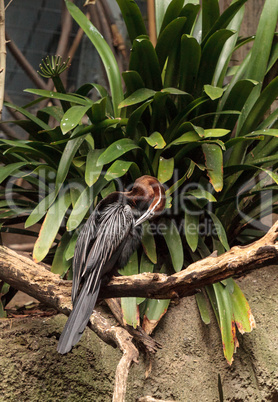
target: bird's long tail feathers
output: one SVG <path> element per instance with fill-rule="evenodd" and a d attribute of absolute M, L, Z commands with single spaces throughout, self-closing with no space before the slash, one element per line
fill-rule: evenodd
<path fill-rule="evenodd" d="M 100 288 L 101 281 L 99 281 L 93 292 L 88 292 L 88 286 L 83 286 L 71 312 L 67 322 L 61 335 L 59 341 L 57 348 L 57 351 L 62 354 L 68 353 L 72 348 L 80 339 L 84 331 L 95 306 L 98 296 Z"/>

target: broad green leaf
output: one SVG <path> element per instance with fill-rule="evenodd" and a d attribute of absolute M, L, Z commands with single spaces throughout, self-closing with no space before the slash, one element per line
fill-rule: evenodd
<path fill-rule="evenodd" d="M 188 143 L 195 142 L 199 141 L 201 139 L 199 135 L 194 131 L 188 131 L 180 136 L 180 137 L 171 142 L 167 147 L 167 148 L 174 145 L 179 145 Z"/>
<path fill-rule="evenodd" d="M 130 71 L 124 71 L 122 74 L 125 84 L 126 88 L 126 92 L 125 96 L 128 97 L 132 94 L 137 90 L 145 87 L 144 82 L 140 75 L 137 71 L 133 71 L 129 70 Z"/>
<path fill-rule="evenodd" d="M 217 216 L 213 213 L 211 211 L 207 211 L 212 219 L 216 231 L 219 239 L 226 250 L 227 251 L 230 249 L 227 238 L 225 230 L 221 222 Z"/>
<path fill-rule="evenodd" d="M 126 27 L 128 31 L 129 38 L 131 42 L 137 37 L 141 35 L 147 35 L 146 27 L 139 8 L 135 1 L 121 0 L 116 0 L 121 10 L 121 13 L 123 18 L 125 22 Z"/>
<path fill-rule="evenodd" d="M 137 302 L 137 298 L 135 297 L 128 297 L 126 298 L 121 298 L 121 305 L 123 316 L 123 320 L 125 325 L 129 325 L 136 329 L 140 324 L 139 308 Z"/>
<path fill-rule="evenodd" d="M 227 25 L 227 18 L 224 22 L 224 25 L 219 21 L 221 18 L 217 21 L 222 25 L 222 28 L 225 27 L 230 30 L 235 31 L 235 35 L 228 39 L 223 48 L 220 56 L 215 70 L 213 79 L 212 84 L 219 87 L 222 87 L 225 79 L 229 74 L 228 72 L 231 58 L 238 42 L 238 37 L 244 15 L 245 8 L 244 4 L 238 4 L 240 9 L 236 8 L 236 13 L 232 13 L 232 19 Z M 234 7 L 235 0 L 231 6 Z M 246 2 L 246 0 L 242 0 L 242 3 Z M 231 11 L 231 7 L 229 7 L 229 11 Z M 230 19 L 230 15 L 228 19 Z"/>
<path fill-rule="evenodd" d="M 144 317 L 143 320 L 142 327 L 145 332 L 149 335 L 153 332 L 154 328 L 156 327 L 160 320 L 167 311 L 169 305 L 171 300 L 167 299 L 162 300 L 148 299 L 146 304 Z"/>
<path fill-rule="evenodd" d="M 264 115 L 268 110 L 277 97 L 278 95 L 278 77 L 274 78 L 270 84 L 264 89 L 258 98 L 254 105 L 250 111 L 241 127 L 241 128 L 237 134 L 239 136 L 241 136 L 251 132 L 256 129 L 258 124 L 262 120 Z"/>
<path fill-rule="evenodd" d="M 34 159 L 43 159 L 46 163 L 55 168 L 56 168 L 56 159 L 59 159 L 60 155 L 54 148 L 47 144 L 43 145 L 34 141 L 23 141 L 25 142 L 18 141 L 14 142 L 12 141 L 11 147 L 3 152 L 3 155 L 12 154 L 23 154 L 28 161 L 28 157 L 32 157 L 34 161 Z M 31 166 L 34 162 L 30 162 Z"/>
<path fill-rule="evenodd" d="M 256 171 L 261 170 L 261 171 L 266 173 L 277 185 L 278 183 L 278 175 L 277 173 L 267 169 L 257 166 L 244 164 L 240 164 L 242 165 L 234 165 L 225 167 L 225 172 L 234 173 L 242 171 L 254 170 Z"/>
<path fill-rule="evenodd" d="M 71 265 L 70 261 L 66 259 L 65 255 L 65 251 L 71 238 L 71 235 L 67 232 L 65 232 L 62 237 L 57 247 L 52 264 L 51 268 L 51 272 L 58 274 L 63 277 L 66 272 L 67 272 Z"/>
<path fill-rule="evenodd" d="M 225 97 L 225 93 L 219 104 L 218 110 L 236 110 L 241 111 L 253 88 L 257 85 L 257 81 L 247 80 L 238 80 L 235 84 L 231 90 L 226 100 Z M 229 129 L 233 128 L 239 116 L 235 116 L 229 115 L 223 116 L 217 115 L 215 121 L 218 122 L 218 125 Z"/>
<path fill-rule="evenodd" d="M 137 126 L 140 121 L 142 115 L 146 109 L 153 101 L 153 99 L 147 101 L 136 109 L 129 117 L 126 129 L 126 136 L 131 139 L 135 137 L 137 132 Z"/>
<path fill-rule="evenodd" d="M 93 149 L 91 150 L 90 150 L 87 156 L 85 172 L 85 180 L 86 184 L 90 187 L 97 181 L 102 171 L 103 165 L 97 165 L 97 161 L 99 157 L 103 151 L 103 149 Z"/>
<path fill-rule="evenodd" d="M 119 108 L 121 108 L 134 105 L 145 101 L 151 98 L 155 95 L 156 91 L 149 89 L 146 88 L 143 88 L 136 90 L 134 93 L 127 98 L 122 101 L 119 105 Z"/>
<path fill-rule="evenodd" d="M 58 167 L 56 179 L 56 194 L 58 193 L 66 178 L 72 162 L 73 158 L 83 142 L 85 138 L 85 136 L 81 136 L 83 137 L 78 137 L 68 141 L 65 147 Z M 78 130 L 78 126 L 77 128 L 72 135 L 73 137 Z"/>
<path fill-rule="evenodd" d="M 128 262 L 124 268 L 118 269 L 118 272 L 119 274 L 124 276 L 137 275 L 139 271 L 138 270 L 138 258 L 137 251 L 135 251 L 130 258 Z"/>
<path fill-rule="evenodd" d="M 190 0 L 190 2 L 184 2 L 186 3 L 181 11 L 180 16 L 181 17 L 186 17 L 186 21 L 185 25 L 184 30 L 186 34 L 191 34 L 194 28 L 198 14 L 200 9 L 200 5 L 198 1 L 199 0 Z"/>
<path fill-rule="evenodd" d="M 219 7 L 218 0 L 207 0 L 202 3 L 202 38 L 204 39 L 205 37 L 211 29 L 219 17 L 220 13 Z"/>
<path fill-rule="evenodd" d="M 193 252 L 195 252 L 197 248 L 198 244 L 199 236 L 199 215 L 194 214 L 189 212 L 190 211 L 185 211 L 184 220 L 184 228 L 186 240 L 188 244 L 192 251 Z"/>
<path fill-rule="evenodd" d="M 71 200 L 69 192 L 65 192 L 64 194 L 60 194 L 59 196 L 49 209 L 40 230 L 39 236 L 34 246 L 33 254 L 33 258 L 35 262 L 39 262 L 43 260 L 47 254 L 60 228 L 61 224 L 68 209 L 71 203 Z"/>
<path fill-rule="evenodd" d="M 88 187 L 84 189 L 80 195 L 75 203 L 71 213 L 67 222 L 67 231 L 71 231 L 77 228 L 80 224 L 84 218 L 91 206 L 95 198 L 100 192 L 107 184 L 107 182 L 104 178 L 100 178 L 92 187 Z"/>
<path fill-rule="evenodd" d="M 176 225 L 174 221 L 172 220 L 163 220 L 165 219 L 159 221 L 163 224 L 163 226 L 162 233 L 166 242 L 168 249 L 170 253 L 173 266 L 174 270 L 178 272 L 182 269 L 184 260 L 183 248 L 181 238 Z"/>
<path fill-rule="evenodd" d="M 107 181 L 108 181 L 121 177 L 127 173 L 129 169 L 133 162 L 118 160 L 116 160 L 108 169 L 104 177 Z"/>
<path fill-rule="evenodd" d="M 18 171 L 21 167 L 26 166 L 33 166 L 37 164 L 38 163 L 33 163 L 29 162 L 25 161 L 27 162 L 17 162 L 9 164 L 5 166 L 1 166 L 0 173 L 0 183 L 4 181 L 7 177 L 13 174 Z"/>
<path fill-rule="evenodd" d="M 125 323 L 135 328 L 140 325 L 139 310 L 137 304 L 137 297 L 129 297 L 127 298 L 121 298 L 121 303 L 123 314 L 123 319 Z M 138 259 L 137 252 L 133 253 L 125 267 L 117 271 L 122 275 L 133 275 L 138 274 Z"/>
<path fill-rule="evenodd" d="M 97 166 L 104 165 L 113 161 L 121 156 L 131 150 L 137 149 L 141 149 L 140 148 L 139 146 L 135 144 L 135 142 L 130 139 L 126 138 L 113 142 L 101 155 L 100 155 L 97 161 Z"/>
<path fill-rule="evenodd" d="M 49 116 L 47 117 L 51 116 L 55 118 L 58 122 L 61 122 L 61 120 L 64 114 L 62 108 L 57 106 L 48 106 L 42 109 L 37 112 L 37 117 L 41 119 L 42 120 L 44 120 L 44 118 L 42 117 Z M 47 124 L 48 119 L 48 117 L 46 122 Z"/>
<path fill-rule="evenodd" d="M 0 295 L 0 318 L 6 318 L 7 316 L 7 314 L 5 310 L 4 309 L 5 304 L 6 306 L 6 301 L 4 297 L 2 296 L 6 296 L 4 295 L 7 294 L 10 288 L 10 285 L 6 283 L 1 282 Z M 3 297 L 3 299 L 1 298 Z"/>
<path fill-rule="evenodd" d="M 52 192 L 46 196 L 34 209 L 27 219 L 25 223 L 25 228 L 27 228 L 33 225 L 39 221 L 46 213 L 48 209 L 55 199 L 55 192 Z"/>
<path fill-rule="evenodd" d="M 220 328 L 220 322 L 219 311 L 216 297 L 215 292 L 213 285 L 207 285 L 206 287 L 205 285 L 205 290 L 208 296 L 212 307 L 218 324 Z"/>
<path fill-rule="evenodd" d="M 129 70 L 133 70 L 138 72 L 142 79 L 145 87 L 156 91 L 161 90 L 162 87 L 161 72 L 158 59 L 157 54 L 152 44 L 148 38 L 143 36 L 134 39 L 130 59 Z"/>
<path fill-rule="evenodd" d="M 202 147 L 205 156 L 205 160 L 207 171 L 210 181 L 214 188 L 217 192 L 221 191 L 223 187 L 223 157 L 221 148 L 216 144 L 203 144 Z"/>
<path fill-rule="evenodd" d="M 154 132 L 148 137 L 143 137 L 148 144 L 152 147 L 156 149 L 163 149 L 166 145 L 166 143 L 164 139 L 160 133 L 158 132 Z"/>
<path fill-rule="evenodd" d="M 184 0 L 172 0 L 168 6 L 164 14 L 163 19 L 160 30 L 160 36 L 162 32 L 165 28 L 166 28 L 168 24 L 178 17 L 182 9 L 184 4 Z"/>
<path fill-rule="evenodd" d="M 61 122 L 60 126 L 63 134 L 65 134 L 72 130 L 78 125 L 85 114 L 91 106 L 91 104 L 90 104 L 86 106 L 73 106 L 69 109 L 67 110 L 62 119 Z"/>
<path fill-rule="evenodd" d="M 156 26 L 156 30 L 157 36 L 159 35 L 161 28 L 162 23 L 164 18 L 165 13 L 171 1 L 172 0 L 155 0 L 155 14 Z"/>
<path fill-rule="evenodd" d="M 172 176 L 174 171 L 174 158 L 166 159 L 160 156 L 158 169 L 158 173 L 157 177 L 160 182 L 160 183 L 164 183 L 171 179 Z"/>
<path fill-rule="evenodd" d="M 185 158 L 185 162 L 187 160 L 189 160 L 189 166 L 185 174 L 166 191 L 166 196 L 168 196 L 174 193 L 185 181 L 191 177 L 194 171 L 196 164 L 191 160 L 187 158 Z"/>
<path fill-rule="evenodd" d="M 121 80 L 121 76 L 118 65 L 113 53 L 108 44 L 103 37 L 90 21 L 75 4 L 67 0 L 66 1 L 66 5 L 71 15 L 82 29 L 96 48 L 100 56 L 105 68 L 110 86 L 115 117 L 118 117 L 120 115 L 118 107 L 123 98 L 123 93 Z"/>
<path fill-rule="evenodd" d="M 180 66 L 180 70 L 179 74 L 180 78 L 179 89 L 192 93 L 195 85 L 200 63 L 201 55 L 201 48 L 199 44 L 195 38 L 188 35 L 183 35 L 181 39 L 181 45 Z"/>
<path fill-rule="evenodd" d="M 13 109 L 21 113 L 31 121 L 37 125 L 40 129 L 45 130 L 50 130 L 51 128 L 50 126 L 45 123 L 40 119 L 36 117 L 25 109 L 12 104 L 7 102 L 4 103 L 6 107 Z"/>
<path fill-rule="evenodd" d="M 147 257 L 145 253 L 142 253 L 140 263 L 140 273 L 149 272 L 153 272 L 154 268 L 154 263 Z"/>
<path fill-rule="evenodd" d="M 197 188 L 199 189 L 187 190 L 188 191 L 184 194 L 188 194 L 193 196 L 198 199 L 205 199 L 209 201 L 210 202 L 215 202 L 217 201 L 215 197 L 209 192 L 205 190 L 201 187 Z"/>
<path fill-rule="evenodd" d="M 212 284 L 215 292 L 219 314 L 220 324 L 220 328 L 222 339 L 224 355 L 229 365 L 231 365 L 233 360 L 233 355 L 237 345 L 236 333 L 234 320 L 233 313 L 233 307 L 230 294 L 228 288 L 220 284 L 222 283 Z"/>
<path fill-rule="evenodd" d="M 75 157 L 73 160 L 73 165 L 79 168 L 85 165 L 86 162 L 83 156 L 79 156 L 81 157 Z"/>
<path fill-rule="evenodd" d="M 76 202 L 74 206 L 67 222 L 67 231 L 71 231 L 77 228 L 84 218 L 90 207 L 94 199 L 93 196 L 93 192 L 92 187 L 86 187 L 80 195 Z"/>
<path fill-rule="evenodd" d="M 273 38 L 277 23 L 278 15 L 278 2 L 271 0 L 266 0 L 264 3 L 263 11 L 262 11 L 259 22 L 254 43 L 252 47 L 251 53 L 251 57 L 249 63 L 245 76 L 247 78 L 258 81 L 260 84 L 263 81 L 267 67 L 270 53 L 272 45 Z"/>
<path fill-rule="evenodd" d="M 115 182 L 114 181 L 110 181 L 108 185 L 106 185 L 100 193 L 102 198 L 105 198 L 106 197 L 113 192 L 117 191 L 115 184 Z"/>
<path fill-rule="evenodd" d="M 212 26 L 208 33 L 207 34 L 203 39 L 202 45 L 217 31 L 221 29 L 226 28 L 231 21 L 247 0 L 239 0 L 233 2 L 219 17 Z"/>
<path fill-rule="evenodd" d="M 184 32 L 183 31 L 186 21 L 186 17 L 179 17 L 174 20 L 169 24 L 167 26 L 161 33 L 159 37 L 155 48 L 158 58 L 161 72 L 163 68 L 168 56 L 170 51 L 174 45 L 179 39 Z"/>
<path fill-rule="evenodd" d="M 252 132 L 252 133 L 246 135 L 246 137 L 252 137 L 258 135 L 264 135 L 269 136 L 278 137 L 278 129 L 271 129 L 271 128 L 269 129 L 257 130 Z"/>
<path fill-rule="evenodd" d="M 76 230 L 71 237 L 65 250 L 65 257 L 67 261 L 74 257 L 75 246 L 77 241 L 78 235 L 78 230 Z"/>
<path fill-rule="evenodd" d="M 233 305 L 234 316 L 237 327 L 240 333 L 243 334 L 246 332 L 251 332 L 256 326 L 254 318 L 252 314 L 251 309 L 243 293 L 237 283 L 234 283 L 234 291 L 231 297 Z"/>
<path fill-rule="evenodd" d="M 219 98 L 223 95 L 224 90 L 225 89 L 210 85 L 204 85 L 204 89 L 205 93 L 209 96 L 211 100 L 215 100 Z"/>
<path fill-rule="evenodd" d="M 26 92 L 40 96 L 47 98 L 57 99 L 62 101 L 66 101 L 80 105 L 87 106 L 88 102 L 92 104 L 94 103 L 88 98 L 74 94 L 66 94 L 58 92 L 45 90 L 41 89 L 36 89 L 30 88 L 32 89 L 25 89 L 25 93 Z M 48 125 L 45 129 L 50 128 Z"/>
<path fill-rule="evenodd" d="M 154 238 L 154 234 L 152 230 L 153 229 L 153 225 L 148 222 L 150 221 L 146 221 L 142 224 L 143 228 L 142 245 L 145 253 L 149 259 L 153 264 L 157 264 L 157 259 L 156 246 Z"/>
<path fill-rule="evenodd" d="M 201 291 L 201 292 L 196 294 L 195 296 L 198 307 L 201 317 L 202 320 L 207 326 L 210 322 L 210 318 L 208 308 L 207 301 L 204 294 L 202 290 Z"/>
<path fill-rule="evenodd" d="M 173 120 L 169 126 L 164 134 L 164 138 L 166 139 L 166 142 L 168 142 L 175 138 L 177 133 L 178 132 L 180 127 L 185 121 L 190 113 L 192 113 L 195 109 L 199 107 L 204 103 L 208 102 L 208 96 L 204 96 L 196 99 L 186 106 Z"/>
<path fill-rule="evenodd" d="M 189 96 L 190 99 L 193 99 L 191 95 L 184 91 L 179 89 L 170 87 L 165 87 L 167 88 L 164 88 L 159 92 L 173 95 L 178 95 Z"/>
<path fill-rule="evenodd" d="M 229 130 L 223 129 L 219 129 L 216 128 L 212 129 L 208 129 L 204 130 L 204 136 L 205 138 L 212 137 L 212 138 L 215 137 L 217 138 L 225 136 L 231 131 Z"/>
<path fill-rule="evenodd" d="M 234 291 L 234 287 L 235 283 L 233 279 L 233 278 L 230 277 L 230 278 L 225 279 L 221 281 L 222 284 L 228 288 L 230 295 L 232 295 Z M 221 251 L 221 253 L 222 255 L 225 251 L 223 248 Z M 218 255 L 220 255 L 219 252 Z"/>
<path fill-rule="evenodd" d="M 212 83 L 213 77 L 218 60 L 222 50 L 225 42 L 235 33 L 229 30 L 221 29 L 213 34 L 208 40 L 205 45 L 203 49 L 201 58 L 199 71 L 197 79 L 197 94 L 201 94 L 204 85 Z"/>

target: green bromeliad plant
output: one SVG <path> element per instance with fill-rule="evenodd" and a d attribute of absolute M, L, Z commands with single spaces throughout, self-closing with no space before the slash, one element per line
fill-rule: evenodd
<path fill-rule="evenodd" d="M 2 184 L 0 205 L 1 231 L 11 230 L 37 237 L 33 253 L 35 261 L 52 260 L 52 271 L 71 278 L 70 269 L 79 228 L 99 200 L 114 190 L 128 188 L 140 175 L 149 174 L 157 177 L 167 188 L 167 209 L 165 215 L 157 220 L 155 232 L 151 223 L 145 224 L 141 250 L 134 254 L 122 273 L 126 275 L 152 271 L 170 273 L 184 269 L 192 262 L 205 257 L 216 251 L 220 254 L 237 244 L 246 244 L 263 235 L 267 229 L 260 220 L 276 211 L 278 195 L 277 155 L 278 143 L 278 111 L 269 111 L 278 94 L 278 76 L 271 81 L 265 79 L 278 58 L 278 43 L 274 40 L 278 13 L 278 0 L 266 0 L 255 38 L 240 38 L 239 32 L 243 17 L 245 0 L 236 0 L 220 15 L 218 0 L 205 0 L 201 9 L 198 0 L 156 0 L 157 45 L 153 46 L 149 39 L 141 14 L 135 2 L 124 0 L 116 0 L 122 12 L 132 46 L 128 71 L 123 73 L 124 91 L 120 73 L 111 49 L 94 26 L 72 2 L 66 1 L 68 10 L 96 48 L 105 67 L 110 87 L 106 89 L 96 84 L 85 84 L 74 93 L 66 93 L 59 76 L 63 68 L 59 59 L 53 58 L 43 62 L 40 73 L 53 79 L 57 92 L 33 89 L 26 91 L 39 96 L 35 103 L 47 98 L 59 100 L 61 106 L 46 106 L 33 115 L 28 109 L 32 104 L 22 108 L 10 104 L 6 105 L 22 113 L 26 119 L 14 122 L 29 133 L 29 140 L 0 140 L 1 162 L 0 179 Z M 239 287 L 231 278 L 205 288 L 196 296 L 203 322 L 210 323 L 207 298 L 211 303 L 220 327 L 226 360 L 231 364 L 237 344 L 235 324 L 241 332 L 250 332 L 255 324 L 249 306 Z M 124 318 L 129 325 L 138 326 L 140 312 L 145 330 L 150 333 L 169 306 L 169 300 L 150 300 L 130 298 L 121 300 Z M 240 65 L 230 67 L 230 61 L 237 48 L 252 40 L 254 45 Z M 92 89 L 98 93 L 99 99 L 93 102 L 88 95 Z M 12 223 L 25 222 L 25 229 L 11 228 Z M 42 226 L 39 233 L 28 229 L 37 222 Z M 55 119 L 55 128 L 49 124 Z"/>

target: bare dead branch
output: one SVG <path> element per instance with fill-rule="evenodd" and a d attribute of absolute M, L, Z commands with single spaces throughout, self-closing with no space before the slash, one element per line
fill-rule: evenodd
<path fill-rule="evenodd" d="M 240 276 L 257 269 L 278 263 L 278 220 L 267 234 L 259 240 L 247 246 L 236 246 L 221 256 L 215 257 L 211 256 L 190 265 L 187 269 L 172 275 L 146 273 L 130 276 L 113 277 L 108 284 L 101 289 L 101 298 L 124 297 L 145 297 L 159 299 L 184 297 L 195 293 L 197 289 L 208 284 L 214 283 L 232 276 Z M 71 283 L 60 280 L 58 276 L 42 268 L 31 260 L 16 253 L 5 247 L 0 247 L 0 278 L 32 296 L 66 314 L 68 305 L 64 312 L 63 304 L 64 296 L 68 300 L 70 293 Z"/>
<path fill-rule="evenodd" d="M 257 269 L 278 263 L 278 244 L 276 240 L 278 236 L 278 222 L 277 220 L 267 234 L 259 240 L 247 246 L 238 246 L 234 247 L 229 251 L 222 255 L 217 257 L 209 257 L 191 264 L 187 269 L 169 276 L 164 274 L 148 273 L 125 277 L 113 277 L 111 281 L 101 291 L 101 298 L 116 297 L 129 297 L 133 296 L 160 299 L 173 299 L 188 296 L 196 293 L 196 290 L 206 285 L 214 283 L 233 276 L 237 277 L 242 275 L 247 274 L 253 270 Z"/>
<path fill-rule="evenodd" d="M 54 308 L 62 314 L 69 315 L 71 308 L 71 283 L 67 281 L 62 281 L 58 275 L 52 273 L 42 265 L 36 264 L 29 258 L 23 255 L 18 254 L 6 247 L 0 245 L 0 278 L 14 287 L 34 297 L 41 302 L 46 304 Z M 128 373 L 132 362 L 138 362 L 139 352 L 132 342 L 132 338 L 124 328 L 119 327 L 112 325 L 99 312 L 94 311 L 90 318 L 88 326 L 103 340 L 108 344 L 119 347 L 123 354 L 116 371 L 113 401 L 124 402 L 126 390 Z"/>
<path fill-rule="evenodd" d="M 113 278 L 102 290 L 101 296 L 107 298 L 113 296 L 133 296 L 153 298 L 173 298 L 191 295 L 200 287 L 233 276 L 239 276 L 269 265 L 277 264 L 278 250 L 277 238 L 278 234 L 278 220 L 264 237 L 248 246 L 242 247 L 234 247 L 229 251 L 218 257 L 209 257 L 190 265 L 187 269 L 170 276 L 159 274 L 144 274 L 126 277 Z M 52 273 L 43 266 L 35 263 L 29 258 L 18 254 L 4 246 L 0 246 L 0 278 L 14 287 L 34 297 L 38 300 L 54 308 L 59 312 L 69 315 L 71 307 L 71 283 L 60 279 L 58 275 Z M 132 342 L 132 337 L 124 328 L 111 326 L 107 320 L 94 310 L 90 318 L 89 327 L 102 339 L 108 344 L 117 345 L 123 354 L 116 371 L 116 377 L 113 400 L 119 402 L 124 401 L 126 389 L 128 372 L 130 365 L 138 360 L 138 351 Z"/>
<path fill-rule="evenodd" d="M 123 318 L 122 310 L 121 308 L 120 299 L 116 298 L 112 299 L 105 299 L 105 301 L 115 317 L 122 327 L 126 329 L 133 338 L 137 346 L 147 354 L 154 354 L 163 346 L 144 331 L 140 325 L 136 329 L 131 326 L 125 324 Z"/>
<path fill-rule="evenodd" d="M 34 69 L 26 58 L 17 46 L 14 41 L 11 40 L 7 33 L 6 32 L 7 46 L 8 50 L 9 50 L 15 59 L 26 73 L 35 85 L 39 88 L 43 89 L 47 89 L 47 86 L 43 80 L 39 77 L 35 69 Z"/>

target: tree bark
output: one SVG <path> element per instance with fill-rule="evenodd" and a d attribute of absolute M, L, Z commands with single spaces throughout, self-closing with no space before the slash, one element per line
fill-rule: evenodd
<path fill-rule="evenodd" d="M 192 264 L 185 270 L 170 276 L 159 274 L 143 274 L 130 277 L 120 277 L 114 278 L 102 289 L 101 297 L 132 296 L 155 298 L 174 298 L 187 296 L 193 294 L 198 288 L 232 276 L 239 276 L 269 265 L 277 264 L 278 248 L 277 240 L 278 234 L 278 220 L 264 237 L 248 246 L 242 247 L 234 247 L 229 251 L 218 257 L 209 257 Z M 0 246 L 0 278 L 15 288 L 24 292 L 64 314 L 69 315 L 71 308 L 71 283 L 67 281 L 62 281 L 59 276 L 49 271 L 45 266 L 34 263 L 30 258 L 20 255 L 4 246 Z M 119 402 L 124 401 L 126 390 L 128 373 L 132 362 L 137 362 L 139 353 L 132 341 L 132 337 L 124 328 L 111 326 L 109 322 L 95 310 L 90 318 L 88 325 L 97 335 L 107 343 L 118 346 L 123 354 L 116 371 L 114 394 L 113 400 Z"/>
<path fill-rule="evenodd" d="M 278 220 L 267 234 L 257 241 L 247 246 L 236 246 L 224 254 L 217 257 L 211 256 L 192 264 L 186 269 L 170 276 L 156 273 L 146 273 L 130 276 L 113 277 L 107 285 L 102 288 L 100 294 L 100 298 L 125 297 L 143 297 L 159 299 L 179 298 L 194 294 L 200 287 L 217 282 L 232 276 L 239 276 L 247 274 L 253 270 L 278 263 Z M 55 274 L 35 263 L 30 259 L 7 248 L 0 246 L 0 278 L 14 287 L 36 298 L 46 304 L 50 305 L 65 314 L 69 313 L 70 304 L 71 282 L 63 281 Z"/>

